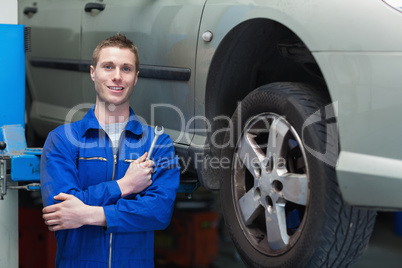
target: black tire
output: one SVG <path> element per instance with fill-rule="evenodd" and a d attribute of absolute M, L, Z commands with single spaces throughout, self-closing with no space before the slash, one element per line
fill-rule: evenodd
<path fill-rule="evenodd" d="M 275 83 L 260 87 L 247 95 L 232 117 L 233 129 L 225 137 L 225 147 L 222 152 L 222 158 L 230 158 L 231 168 L 224 169 L 220 188 L 224 219 L 232 239 L 243 261 L 250 267 L 348 267 L 363 253 L 368 243 L 374 225 L 376 212 L 352 207 L 343 201 L 340 193 L 334 168 L 338 154 L 338 135 L 331 105 L 324 108 L 330 100 L 318 91 L 307 85 L 295 83 Z"/>

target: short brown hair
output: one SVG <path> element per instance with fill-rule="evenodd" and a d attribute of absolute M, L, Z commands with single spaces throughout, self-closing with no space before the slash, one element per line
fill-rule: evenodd
<path fill-rule="evenodd" d="M 99 59 L 100 51 L 104 48 L 111 47 L 126 48 L 130 50 L 134 54 L 135 58 L 135 65 L 136 71 L 139 71 L 139 59 L 138 50 L 134 43 L 123 34 L 119 33 L 116 34 L 106 39 L 99 43 L 95 49 L 94 49 L 92 57 L 92 64 L 95 68 Z"/>

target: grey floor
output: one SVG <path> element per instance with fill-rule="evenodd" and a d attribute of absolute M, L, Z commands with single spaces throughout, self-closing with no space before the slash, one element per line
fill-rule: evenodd
<path fill-rule="evenodd" d="M 377 268 L 381 267 L 390 268 L 398 268 L 402 267 L 402 236 L 398 236 L 394 231 L 394 226 L 393 213 L 379 213 L 376 222 L 373 233 L 371 237 L 369 245 L 362 257 L 358 260 L 356 264 L 351 267 L 356 268 Z M 242 262 L 235 251 L 233 244 L 229 241 L 220 241 L 219 256 L 213 266 L 217 268 L 220 267 L 242 268 L 246 267 Z"/>
<path fill-rule="evenodd" d="M 367 250 L 360 259 L 352 268 L 368 268 L 375 267 L 398 268 L 402 267 L 402 236 L 398 236 L 394 231 L 394 224 L 393 213 L 379 213 L 373 233 Z"/>

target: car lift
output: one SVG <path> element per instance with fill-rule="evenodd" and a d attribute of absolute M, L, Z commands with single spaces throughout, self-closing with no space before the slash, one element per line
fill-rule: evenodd
<path fill-rule="evenodd" d="M 40 190 L 39 178 L 41 149 L 28 149 L 25 138 L 25 49 L 29 47 L 28 28 L 17 24 L 17 2 L 13 0 L 6 0 L 0 13 L 0 89 L 2 100 L 0 107 L 0 239 L 0 267 L 18 267 L 18 192 L 11 189 Z"/>
<path fill-rule="evenodd" d="M 3 103 L 0 108 L 0 200 L 4 200 L 4 197 L 7 193 L 7 189 L 15 189 L 40 190 L 39 177 L 41 148 L 29 149 L 26 142 L 25 135 L 25 52 L 28 48 L 24 40 L 29 39 L 29 31 L 22 25 L 12 25 L 0 24 L 0 57 L 2 64 L 0 67 L 0 85 L 1 95 L 4 99 Z M 25 183 L 30 182 L 32 183 L 20 186 L 15 183 Z"/>

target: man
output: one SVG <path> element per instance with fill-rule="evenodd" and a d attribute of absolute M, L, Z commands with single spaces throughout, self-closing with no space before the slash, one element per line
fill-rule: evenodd
<path fill-rule="evenodd" d="M 61 126 L 50 133 L 43 149 L 41 164 L 41 174 L 42 196 L 44 204 L 43 217 L 50 230 L 55 232 L 57 243 L 56 267 L 153 267 L 153 230 L 166 228 L 170 221 L 179 180 L 179 167 L 170 138 L 166 135 L 160 136 L 150 161 L 146 161 L 147 154 L 154 136 L 154 129 L 140 122 L 129 106 L 129 100 L 138 78 L 139 62 L 137 47 L 123 35 L 118 34 L 101 42 L 94 51 L 90 73 L 96 89 L 96 103 L 81 121 Z"/>

